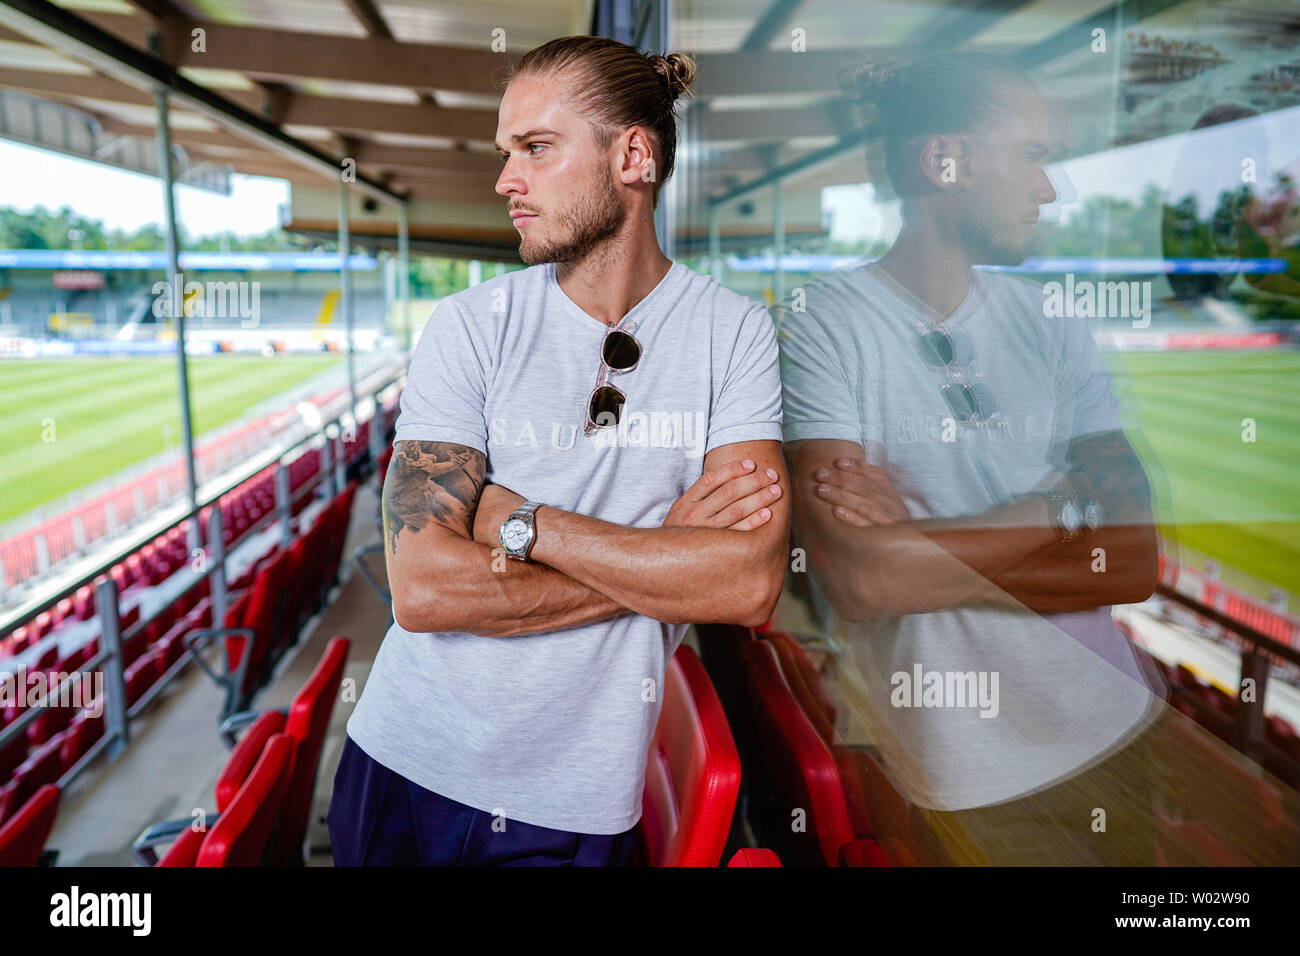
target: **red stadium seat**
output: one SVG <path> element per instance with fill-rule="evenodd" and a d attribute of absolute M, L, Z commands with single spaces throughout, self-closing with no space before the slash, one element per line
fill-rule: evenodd
<path fill-rule="evenodd" d="M 25 733 L 19 732 L 15 737 L 6 743 L 0 745 L 0 785 L 9 781 L 17 767 L 23 763 L 27 756 L 28 750 L 28 741 Z M 0 711 L 0 731 L 4 730 L 12 721 L 7 717 L 7 711 Z"/>
<path fill-rule="evenodd" d="M 74 717 L 63 737 L 60 752 L 61 775 L 67 773 L 94 745 L 103 736 L 105 729 L 105 719 L 101 702 L 95 700 Z"/>
<path fill-rule="evenodd" d="M 71 707 L 54 705 L 41 708 L 39 713 L 26 729 L 29 745 L 34 748 L 42 745 L 67 728 L 76 714 Z M 56 687 L 49 687 L 49 694 L 52 699 L 58 692 Z"/>
<path fill-rule="evenodd" d="M 146 865 L 173 866 L 258 866 L 267 856 L 291 778 L 296 747 L 292 737 L 276 730 L 283 725 L 284 716 L 271 710 L 259 716 L 227 760 L 218 781 L 216 819 L 204 830 L 194 831 L 191 816 L 148 827 L 135 842 L 133 850 L 138 861 Z M 162 859 L 154 862 L 155 847 L 170 841 L 172 845 Z"/>
<path fill-rule="evenodd" d="M 351 641 L 346 638 L 336 636 L 329 643 L 316 668 L 290 705 L 285 731 L 296 741 L 296 757 L 292 777 L 285 798 L 280 827 L 272 846 L 270 865 L 289 865 L 300 861 L 308 824 L 319 759 L 341 682 Z"/>
<path fill-rule="evenodd" d="M 60 755 L 62 739 L 55 738 L 33 751 L 24 763 L 15 770 L 11 782 L 0 790 L 0 823 L 6 822 L 42 785 L 57 783 L 62 770 Z"/>
<path fill-rule="evenodd" d="M 681 645 L 666 669 L 661 713 L 648 756 L 640 833 L 645 860 L 651 866 L 718 866 L 730 830 L 740 783 L 740 760 L 721 705 L 700 660 L 688 646 Z"/>
<path fill-rule="evenodd" d="M 124 675 L 126 690 L 126 704 L 128 708 L 133 707 L 146 693 L 158 677 L 157 667 L 152 652 L 136 660 L 128 667 Z"/>
<path fill-rule="evenodd" d="M 268 741 L 258 762 L 237 794 L 209 831 L 199 851 L 195 866 L 256 866 L 262 862 L 289 784 L 294 758 L 295 741 L 287 734 L 276 734 Z"/>
<path fill-rule="evenodd" d="M 46 842 L 56 820 L 60 797 L 60 788 L 52 783 L 40 787 L 10 819 L 0 827 L 0 867 L 33 867 L 40 861 Z"/>
<path fill-rule="evenodd" d="M 250 726 L 232 751 L 216 783 L 215 792 L 217 811 L 222 812 L 231 803 L 251 772 L 271 737 L 284 731 L 286 717 L 278 711 L 267 711 L 260 714 Z"/>
<path fill-rule="evenodd" d="M 57 643 L 52 641 L 49 645 L 42 650 L 34 664 L 29 666 L 29 670 L 44 670 L 54 668 L 58 659 L 58 648 Z"/>
<path fill-rule="evenodd" d="M 770 849 L 756 848 L 740 848 L 733 856 L 727 865 L 731 867 L 781 867 L 782 865 L 777 854 Z"/>
<path fill-rule="evenodd" d="M 57 627 L 72 616 L 74 608 L 73 601 L 69 598 L 65 598 L 57 603 L 53 616 L 53 624 Z"/>
<path fill-rule="evenodd" d="M 793 676 L 810 696 L 809 703 L 814 704 L 813 711 L 819 712 L 827 724 L 833 727 L 836 719 L 836 708 L 812 659 L 802 645 L 788 633 L 779 631 L 767 631 L 762 636 L 777 646 L 782 663 L 782 669 L 787 678 Z M 785 666 L 788 659 L 790 666 Z"/>
<path fill-rule="evenodd" d="M 839 862 L 841 866 L 854 867 L 877 867 L 893 865 L 885 851 L 873 839 L 860 839 L 841 846 L 839 853 Z"/>
<path fill-rule="evenodd" d="M 207 833 L 207 829 L 197 830 L 187 826 L 180 834 L 164 856 L 155 864 L 160 867 L 192 867 L 196 865 L 199 853 Z"/>

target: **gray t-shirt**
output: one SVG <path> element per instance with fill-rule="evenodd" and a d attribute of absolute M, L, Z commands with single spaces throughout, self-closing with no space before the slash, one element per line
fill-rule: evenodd
<path fill-rule="evenodd" d="M 898 486 L 913 519 L 976 515 L 1036 488 L 1051 472 L 1065 471 L 1061 452 L 1070 439 L 1121 428 L 1109 374 L 1083 320 L 1044 318 L 1041 290 L 1019 278 L 973 270 L 969 295 L 951 316 L 943 320 L 875 265 L 833 272 L 806 289 L 806 310 L 786 312 L 778 333 L 783 384 L 785 441 L 830 437 L 861 444 L 869 461 L 899 469 Z M 861 673 L 891 773 L 917 804 L 946 810 L 986 805 L 1025 794 L 1080 770 L 1138 727 L 1155 704 L 1129 646 L 1104 607 L 1078 613 L 1041 615 L 1025 610 L 965 607 L 843 624 L 850 657 Z M 940 323 L 973 363 L 962 372 L 968 382 L 978 372 L 1002 417 L 998 427 L 960 425 L 940 390 L 952 377 L 923 363 L 916 346 L 921 334 Z M 934 706 L 901 692 L 929 679 L 928 674 L 985 674 L 990 692 L 996 672 L 998 707 Z"/>
<path fill-rule="evenodd" d="M 419 338 L 402 398 L 395 440 L 451 441 L 486 452 L 487 478 L 535 501 L 627 526 L 659 528 L 675 500 L 702 474 L 704 454 L 724 444 L 781 438 L 780 378 L 774 324 L 767 310 L 678 263 L 624 319 L 644 349 L 638 367 L 609 378 L 627 396 L 619 426 L 584 435 L 586 408 L 599 371 L 605 325 L 581 310 L 558 286 L 553 263 L 498 277 L 443 300 Z M 347 730 L 369 756 L 428 790 L 508 819 L 566 831 L 609 834 L 625 831 L 640 819 L 647 750 L 659 716 L 665 667 L 687 628 L 628 612 L 603 621 L 557 631 L 501 638 L 461 633 L 412 633 L 394 624 L 386 635 Z"/>

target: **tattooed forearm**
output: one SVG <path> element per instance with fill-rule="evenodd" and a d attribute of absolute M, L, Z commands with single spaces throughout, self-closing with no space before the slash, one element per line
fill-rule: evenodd
<path fill-rule="evenodd" d="M 399 534 L 406 529 L 419 531 L 433 522 L 440 523 L 464 537 L 472 539 L 473 518 L 485 477 L 486 464 L 483 453 L 462 445 L 448 442 L 402 441 L 397 443 L 384 485 L 382 503 L 385 544 L 390 555 L 395 553 Z"/>

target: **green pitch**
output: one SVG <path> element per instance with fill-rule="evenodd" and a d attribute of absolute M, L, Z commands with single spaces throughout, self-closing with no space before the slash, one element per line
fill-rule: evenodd
<path fill-rule="evenodd" d="M 1225 579 L 1235 584 L 1232 568 L 1300 595 L 1300 386 L 1300 351 L 1279 350 L 1262 352 L 1112 353 L 1108 356 L 1128 422 L 1141 426 L 1132 436 L 1151 477 L 1159 515 L 1166 533 L 1185 545 L 1223 562 Z"/>
<path fill-rule="evenodd" d="M 0 362 L 0 522 L 180 444 L 176 358 L 172 357 L 134 356 L 127 358 L 60 359 Z M 238 355 L 192 357 L 188 364 L 195 437 L 239 418 L 245 411 L 342 361 L 335 355 L 277 355 L 272 358 Z"/>

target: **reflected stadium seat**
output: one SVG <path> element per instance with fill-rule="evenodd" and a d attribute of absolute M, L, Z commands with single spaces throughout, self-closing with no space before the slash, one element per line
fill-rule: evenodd
<path fill-rule="evenodd" d="M 853 831 L 838 768 L 829 748 L 806 716 L 782 674 L 776 649 L 770 641 L 757 641 L 744 648 L 753 699 L 754 719 L 762 743 L 765 798 L 755 807 L 762 829 L 760 839 L 774 844 L 784 860 L 801 865 L 839 865 L 840 847 L 859 838 Z M 801 816 L 802 828 L 792 825 Z"/>

